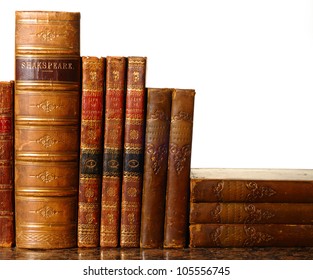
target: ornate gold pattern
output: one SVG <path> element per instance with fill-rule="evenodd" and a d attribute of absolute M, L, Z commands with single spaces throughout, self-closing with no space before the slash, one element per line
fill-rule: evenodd
<path fill-rule="evenodd" d="M 56 144 L 58 144 L 60 141 L 56 139 L 55 139 L 48 135 L 46 135 L 36 140 L 36 143 L 40 144 L 46 148 L 49 148 Z"/>
<path fill-rule="evenodd" d="M 46 219 L 56 215 L 60 213 L 62 211 L 57 211 L 52 208 L 48 206 L 44 206 L 44 207 L 34 211 L 29 211 L 31 212 L 35 212 L 36 214 L 40 214 L 42 217 Z"/>
<path fill-rule="evenodd" d="M 276 191 L 270 187 L 266 186 L 257 186 L 259 185 L 255 182 L 249 182 L 246 184 L 246 188 L 251 191 L 246 197 L 246 201 L 248 202 L 252 202 L 263 197 L 270 197 L 276 194 Z"/>
<path fill-rule="evenodd" d="M 43 41 L 53 41 L 57 38 L 61 37 L 65 37 L 69 35 L 66 33 L 58 33 L 55 31 L 47 28 L 35 34 L 32 35 L 34 35 L 38 38 L 39 38 Z"/>
<path fill-rule="evenodd" d="M 153 144 L 149 143 L 146 146 L 146 150 L 149 155 L 150 155 L 150 159 L 152 163 L 152 169 L 155 175 L 157 175 L 159 172 L 162 165 L 162 161 L 168 158 L 166 157 L 167 153 L 167 146 L 166 144 L 162 144 L 156 148 Z"/>
<path fill-rule="evenodd" d="M 171 143 L 170 146 L 170 153 L 174 155 L 175 169 L 176 173 L 179 175 L 184 168 L 185 164 L 190 157 L 191 153 L 191 146 L 192 145 L 188 144 L 181 147 L 174 143 Z"/>
<path fill-rule="evenodd" d="M 182 111 L 179 112 L 179 113 L 174 116 L 173 117 L 172 122 L 173 120 L 175 121 L 180 120 L 192 122 L 193 120 L 193 116 L 186 112 Z"/>
<path fill-rule="evenodd" d="M 44 182 L 45 183 L 49 183 L 53 181 L 58 179 L 59 177 L 54 174 L 47 171 L 45 171 L 37 175 L 30 175 L 30 177 L 35 177 L 35 178 L 40 180 Z"/>
<path fill-rule="evenodd" d="M 245 233 L 247 237 L 243 244 L 244 247 L 248 247 L 255 246 L 261 243 L 268 242 L 273 239 L 274 239 L 274 237 L 266 233 L 259 232 L 258 233 L 254 227 L 245 225 L 244 228 Z"/>
<path fill-rule="evenodd" d="M 62 107 L 64 106 L 60 105 L 54 104 L 49 102 L 51 101 L 46 100 L 34 106 L 36 107 L 40 109 L 41 109 L 47 113 L 49 113 L 53 111 Z"/>

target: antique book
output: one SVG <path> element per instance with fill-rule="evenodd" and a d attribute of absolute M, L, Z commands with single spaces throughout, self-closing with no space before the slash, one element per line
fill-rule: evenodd
<path fill-rule="evenodd" d="M 174 89 L 172 95 L 171 122 L 170 128 L 169 147 L 167 181 L 165 213 L 164 238 L 164 248 L 182 248 L 186 246 L 188 233 L 189 207 L 190 173 L 193 121 L 194 103 L 195 91 L 191 89 Z"/>
<path fill-rule="evenodd" d="M 307 246 L 309 247 L 313 246 L 313 224 L 298 225 L 292 224 L 211 224 L 195 224 L 190 226 L 190 247 L 270 247 L 302 247 Z"/>
<path fill-rule="evenodd" d="M 101 197 L 103 142 L 103 131 L 104 91 L 104 84 L 105 58 L 100 57 L 82 56 L 82 86 L 81 125 L 80 148 L 79 194 L 78 201 L 78 247 L 98 247 L 100 243 L 100 227 Z"/>
<path fill-rule="evenodd" d="M 235 223 L 240 224 L 266 224 L 270 223 L 289 224 L 313 224 L 313 203 L 258 203 L 214 202 L 196 203 L 190 202 L 190 218 L 189 220 L 190 224 L 206 224 L 208 223 L 231 224 Z"/>
<path fill-rule="evenodd" d="M 124 109 L 125 105 L 126 65 L 126 57 L 111 57 L 106 57 L 106 85 L 105 92 L 106 96 L 105 101 L 104 141 L 103 162 L 102 185 L 101 210 L 100 243 L 100 247 L 115 247 L 119 246 L 120 225 L 120 214 L 121 190 L 123 166 L 123 154 L 124 120 L 125 114 Z"/>
<path fill-rule="evenodd" d="M 14 83 L 13 81 L 7 82 L 0 82 L 0 247 L 12 247 L 15 242 L 14 217 L 14 200 L 13 167 L 13 155 L 14 151 L 13 146 L 13 105 Z"/>
<path fill-rule="evenodd" d="M 167 175 L 168 154 L 169 142 L 169 137 L 171 113 L 172 89 L 160 88 L 147 88 L 147 108 L 146 119 L 145 140 L 144 163 L 143 185 L 142 196 L 141 229 L 140 238 L 140 248 L 163 248 L 164 226 L 165 202 Z"/>
<path fill-rule="evenodd" d="M 139 247 L 140 239 L 141 204 L 143 168 L 144 136 L 146 98 L 145 84 L 146 76 L 146 57 L 128 57 L 127 62 L 127 76 L 126 93 L 125 116 L 124 141 L 123 164 L 123 176 L 122 183 L 121 206 L 120 247 Z"/>
<path fill-rule="evenodd" d="M 16 246 L 23 248 L 39 248 L 44 249 L 77 247 L 77 215 L 79 156 L 80 98 L 80 13 L 68 12 L 38 11 L 16 11 L 15 47 L 16 74 L 15 95 L 15 194 L 16 226 Z"/>
<path fill-rule="evenodd" d="M 301 202 L 313 202 L 313 170 L 303 169 L 230 169 L 221 169 L 191 168 L 190 191 L 190 201 L 193 202 Z"/>

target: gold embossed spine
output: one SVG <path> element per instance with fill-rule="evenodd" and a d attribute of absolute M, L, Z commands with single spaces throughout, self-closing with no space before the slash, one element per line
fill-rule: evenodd
<path fill-rule="evenodd" d="M 171 119 L 169 145 L 168 168 L 167 179 L 166 202 L 164 233 L 164 248 L 182 248 L 186 246 L 188 238 L 189 202 L 190 169 L 191 157 L 192 135 L 195 90 L 189 89 L 174 89 L 172 99 Z"/>
<path fill-rule="evenodd" d="M 80 160 L 78 216 L 78 247 L 96 247 L 100 245 L 100 221 L 101 191 L 103 140 L 103 130 L 104 92 L 105 78 L 104 74 L 105 66 L 105 58 L 101 57 L 90 57 L 82 56 L 82 104 L 81 125 Z"/>
<path fill-rule="evenodd" d="M 78 183 L 79 141 L 80 111 L 80 13 L 33 11 L 16 11 L 15 47 L 15 74 L 16 80 L 15 107 L 15 187 L 16 217 L 16 246 L 24 248 L 68 248 L 77 246 L 77 205 Z M 38 217 L 42 214 L 46 215 L 44 219 Z M 26 216 L 29 211 L 36 211 Z"/>
<path fill-rule="evenodd" d="M 169 137 L 171 113 L 172 89 L 152 88 L 147 88 L 147 111 L 145 137 L 144 168 L 143 182 L 142 199 L 141 225 L 140 244 L 140 248 L 163 248 L 164 226 L 165 200 L 167 177 L 168 149 L 169 143 Z"/>

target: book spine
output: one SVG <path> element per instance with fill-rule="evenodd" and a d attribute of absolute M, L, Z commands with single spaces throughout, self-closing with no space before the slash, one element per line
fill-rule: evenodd
<path fill-rule="evenodd" d="M 193 202 L 266 202 L 287 202 L 300 203 L 304 202 L 309 203 L 313 202 L 313 182 L 307 181 L 281 181 L 259 180 L 223 180 L 195 179 L 191 178 L 190 187 L 190 201 Z"/>
<path fill-rule="evenodd" d="M 119 245 L 120 225 L 120 213 L 121 189 L 123 166 L 123 148 L 124 126 L 124 114 L 126 74 L 126 57 L 107 57 L 106 62 L 106 89 L 105 112 L 104 150 L 103 157 L 102 193 L 101 206 L 100 247 L 116 247 Z"/>
<path fill-rule="evenodd" d="M 16 226 L 16 246 L 23 248 L 36 248 L 41 249 L 77 247 L 77 207 L 78 195 L 80 100 L 80 14 L 68 12 L 18 11 L 16 17 L 15 56 L 16 60 L 15 99 L 15 194 Z"/>
<path fill-rule="evenodd" d="M 144 143 L 144 133 L 146 100 L 145 91 L 146 61 L 146 57 L 128 57 L 126 94 L 125 117 L 124 144 L 122 192 L 121 195 L 121 213 L 120 244 L 121 247 L 139 247 L 140 241 L 141 200 L 142 194 L 143 161 Z"/>
<path fill-rule="evenodd" d="M 190 166 L 191 157 L 192 135 L 193 123 L 194 101 L 195 91 L 186 89 L 174 89 L 172 96 L 171 121 L 170 130 L 168 165 L 165 216 L 164 239 L 164 248 L 181 248 L 186 246 L 188 233 L 189 207 Z"/>
<path fill-rule="evenodd" d="M 313 205 L 310 203 L 190 203 L 190 224 L 204 224 L 208 223 L 231 224 L 264 224 L 268 223 L 285 224 L 311 224 L 313 220 Z"/>
<path fill-rule="evenodd" d="M 82 89 L 81 124 L 80 151 L 79 195 L 78 206 L 78 247 L 97 247 L 100 243 L 100 230 L 101 190 L 102 175 L 103 137 L 104 85 L 104 72 L 105 58 L 90 57 L 82 56 Z"/>
<path fill-rule="evenodd" d="M 144 163 L 143 185 L 142 196 L 141 229 L 140 238 L 140 248 L 163 248 L 164 226 L 165 204 L 165 199 L 167 179 L 167 172 L 169 141 L 169 137 L 171 113 L 172 89 L 147 88 L 147 108 L 146 119 L 145 140 Z"/>
<path fill-rule="evenodd" d="M 313 224 L 305 225 L 281 224 L 256 224 L 252 225 L 238 224 L 196 224 L 194 225 L 190 225 L 190 247 L 268 247 L 302 247 L 306 246 L 311 247 L 313 244 Z"/>
<path fill-rule="evenodd" d="M 14 219 L 14 200 L 13 177 L 13 104 L 14 82 L 0 82 L 0 176 L 0 247 L 12 247 L 15 242 Z"/>

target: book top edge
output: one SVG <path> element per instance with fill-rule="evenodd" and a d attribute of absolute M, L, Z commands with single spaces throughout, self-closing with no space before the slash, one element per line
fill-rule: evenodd
<path fill-rule="evenodd" d="M 230 180 L 261 180 L 284 181 L 313 181 L 313 170 L 309 169 L 269 169 L 247 168 L 191 168 L 191 174 L 190 176 L 192 180 Z"/>
<path fill-rule="evenodd" d="M 18 20 L 44 20 L 48 21 L 59 20 L 65 20 L 69 21 L 73 20 L 75 21 L 80 20 L 80 12 L 75 12 L 55 11 L 41 11 L 37 10 L 39 11 L 16 11 L 15 13 L 17 21 Z"/>

